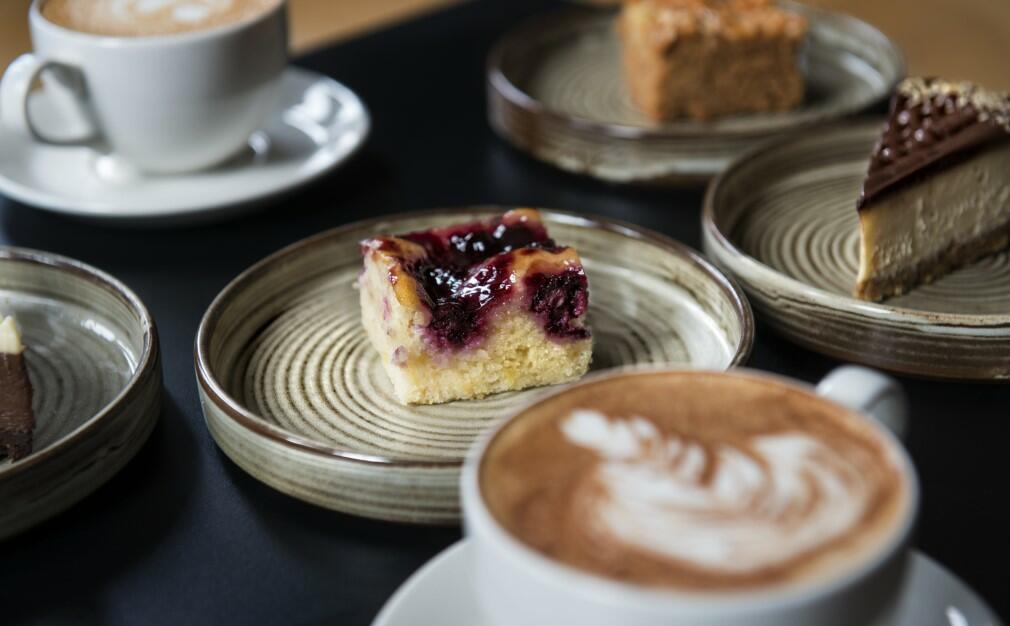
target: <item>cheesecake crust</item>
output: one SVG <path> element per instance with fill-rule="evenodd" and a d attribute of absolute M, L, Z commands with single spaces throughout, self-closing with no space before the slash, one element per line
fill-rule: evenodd
<path fill-rule="evenodd" d="M 875 274 L 870 278 L 858 282 L 854 294 L 861 299 L 871 301 L 880 301 L 888 297 L 899 296 L 911 289 L 923 284 L 928 284 L 958 268 L 972 263 L 986 256 L 1003 250 L 1010 246 L 1010 218 L 1005 224 L 976 238 L 961 242 L 956 242 L 932 257 L 924 259 L 916 264 L 888 274 Z"/>

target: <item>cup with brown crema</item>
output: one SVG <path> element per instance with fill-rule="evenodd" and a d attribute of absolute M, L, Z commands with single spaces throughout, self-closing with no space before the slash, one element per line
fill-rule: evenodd
<path fill-rule="evenodd" d="M 589 378 L 528 406 L 475 447 L 463 472 L 462 495 L 466 532 L 474 553 L 474 586 L 487 620 L 499 626 L 613 625 L 632 626 L 859 626 L 889 624 L 905 570 L 910 535 L 918 507 L 918 484 L 913 466 L 894 432 L 904 425 L 906 405 L 900 388 L 889 378 L 865 368 L 847 367 L 834 371 L 816 389 L 792 380 L 752 371 L 715 372 L 661 369 L 615 372 Z"/>
<path fill-rule="evenodd" d="M 215 167 L 247 149 L 250 137 L 261 127 L 278 99 L 282 74 L 287 64 L 287 0 L 33 0 L 28 16 L 34 50 L 17 58 L 0 76 L 0 123 L 29 141 L 41 144 L 78 145 L 92 149 L 103 167 L 168 175 Z M 54 119 L 40 120 L 31 112 L 39 95 L 47 102 Z M 35 83 L 41 82 L 44 88 L 36 94 Z"/>

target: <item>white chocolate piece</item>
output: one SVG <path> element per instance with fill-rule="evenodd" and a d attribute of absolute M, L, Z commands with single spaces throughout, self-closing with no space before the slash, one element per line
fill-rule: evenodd
<path fill-rule="evenodd" d="M 0 317 L 0 349 L 0 353 L 7 354 L 21 354 L 24 350 L 24 346 L 21 339 L 21 333 L 13 317 Z"/>

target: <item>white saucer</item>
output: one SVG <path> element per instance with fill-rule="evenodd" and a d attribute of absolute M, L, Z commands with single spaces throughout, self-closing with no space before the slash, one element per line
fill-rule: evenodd
<path fill-rule="evenodd" d="M 466 541 L 462 541 L 447 549 L 426 564 L 406 581 L 387 602 L 371 626 L 488 626 L 489 622 L 483 617 L 471 592 L 470 552 Z M 1003 626 L 998 618 L 974 592 L 944 568 L 921 553 L 913 552 L 911 571 L 900 602 L 899 619 L 893 626 Z"/>
<path fill-rule="evenodd" d="M 180 175 L 142 175 L 112 156 L 103 155 L 87 147 L 63 147 L 38 144 L 0 127 L 0 192 L 25 204 L 63 214 L 97 220 L 139 225 L 189 222 L 220 218 L 312 181 L 346 160 L 364 141 L 371 127 L 368 113 L 358 96 L 342 84 L 315 72 L 289 67 L 282 77 L 278 104 L 263 128 L 250 138 L 248 149 L 215 169 Z M 60 126 L 60 120 L 42 91 L 33 96 L 32 115 L 41 128 L 52 129 Z"/>

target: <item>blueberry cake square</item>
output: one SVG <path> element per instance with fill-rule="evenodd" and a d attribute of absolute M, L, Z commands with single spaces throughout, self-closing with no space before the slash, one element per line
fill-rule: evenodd
<path fill-rule="evenodd" d="M 394 236 L 378 236 L 361 242 L 364 267 L 359 283 L 363 325 L 400 400 L 408 404 L 433 404 L 579 379 L 588 369 L 592 350 L 591 333 L 585 322 L 589 296 L 587 279 L 578 253 L 572 248 L 557 245 L 549 236 L 537 210 L 519 208 L 492 219 Z"/>

